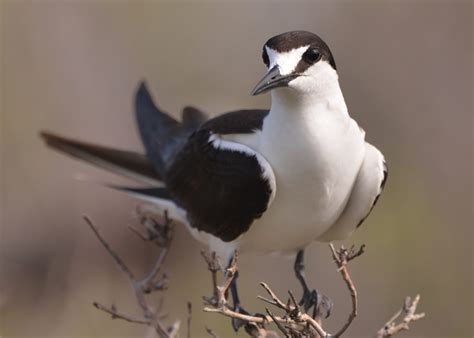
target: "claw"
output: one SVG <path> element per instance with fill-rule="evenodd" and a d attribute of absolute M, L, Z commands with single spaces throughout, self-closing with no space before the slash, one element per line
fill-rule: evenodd
<path fill-rule="evenodd" d="M 305 270 L 304 259 L 304 250 L 300 250 L 297 254 L 295 259 L 294 268 L 295 274 L 303 289 L 303 296 L 299 303 L 299 305 L 303 306 L 306 313 L 313 306 L 313 318 L 322 317 L 323 313 L 327 319 L 330 316 L 333 303 L 328 297 L 322 294 L 317 290 L 310 291 L 306 279 L 304 271 Z"/>
<path fill-rule="evenodd" d="M 332 300 L 328 297 L 316 290 L 308 291 L 310 290 L 305 290 L 302 298 L 299 303 L 303 307 L 306 313 L 311 307 L 314 307 L 313 314 L 313 318 L 321 317 L 324 313 L 324 318 L 328 318 L 330 316 L 333 304 Z"/>
<path fill-rule="evenodd" d="M 241 319 L 236 318 L 232 318 L 232 326 L 234 331 L 237 332 L 238 332 L 239 329 L 245 326 L 248 322 L 245 321 Z"/>
<path fill-rule="evenodd" d="M 325 315 L 324 318 L 328 318 L 330 315 L 332 310 L 333 304 L 332 300 L 328 297 L 322 294 L 319 296 L 320 300 L 317 306 L 317 309 L 318 315 L 322 315 L 325 311 Z"/>

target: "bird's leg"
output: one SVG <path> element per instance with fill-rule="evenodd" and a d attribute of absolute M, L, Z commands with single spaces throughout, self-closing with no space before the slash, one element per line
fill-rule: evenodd
<path fill-rule="evenodd" d="M 238 270 L 235 274 L 230 286 L 233 303 L 233 310 L 240 313 L 245 314 L 250 314 L 241 306 L 240 299 L 238 293 L 237 286 Z M 232 318 L 232 325 L 234 330 L 236 331 L 243 326 L 244 326 L 248 323 L 247 322 L 240 319 Z"/>
<path fill-rule="evenodd" d="M 237 279 L 239 275 L 239 271 L 236 271 L 230 286 L 231 293 L 233 304 L 233 310 L 240 313 L 245 314 L 250 314 L 241 306 L 237 288 Z M 238 329 L 246 325 L 248 323 L 245 321 L 240 319 L 234 318 L 232 318 L 232 326 L 235 331 L 238 331 Z M 233 260 L 228 264 L 230 265 L 232 261 Z"/>
<path fill-rule="evenodd" d="M 304 249 L 299 250 L 296 256 L 294 267 L 295 274 L 303 289 L 303 294 L 302 298 L 299 303 L 299 304 L 303 306 L 306 313 L 313 306 L 313 318 L 321 317 L 322 314 L 325 313 L 325 318 L 329 317 L 332 307 L 332 301 L 326 296 L 322 294 L 316 289 L 310 290 L 307 283 L 305 275 L 304 256 Z"/>

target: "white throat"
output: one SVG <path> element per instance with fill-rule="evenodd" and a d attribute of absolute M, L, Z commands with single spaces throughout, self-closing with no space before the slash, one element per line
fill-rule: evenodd
<path fill-rule="evenodd" d="M 298 176 L 293 176 L 294 171 L 300 171 L 303 176 L 307 170 L 314 170 L 316 162 L 318 169 L 322 171 L 331 170 L 329 163 L 338 162 L 334 155 L 338 156 L 345 151 L 338 148 L 344 143 L 340 140 L 346 138 L 349 129 L 353 129 L 355 122 L 350 118 L 337 78 L 333 83 L 325 88 L 323 93 L 303 92 L 290 88 L 283 88 L 272 91 L 272 104 L 269 114 L 265 119 L 259 142 L 258 149 L 275 167 L 277 177 L 279 169 L 295 178 L 299 180 Z M 360 128 L 356 127 L 356 134 Z M 323 163 L 329 164 L 327 168 Z"/>
<path fill-rule="evenodd" d="M 322 90 L 317 92 L 304 92 L 298 91 L 292 88 L 284 88 L 273 90 L 271 94 L 272 100 L 270 113 L 268 119 L 276 118 L 276 115 L 283 115 L 278 117 L 283 120 L 290 119 L 309 118 L 311 121 L 320 117 L 324 118 L 324 115 L 329 114 L 336 118 L 349 118 L 347 107 L 337 79 L 333 80 Z"/>

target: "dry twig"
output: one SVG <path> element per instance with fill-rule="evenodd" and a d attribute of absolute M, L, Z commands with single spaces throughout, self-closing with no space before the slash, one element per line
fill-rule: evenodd
<path fill-rule="evenodd" d="M 206 332 L 213 338 L 219 338 L 219 336 L 211 329 L 207 327 L 206 328 Z"/>
<path fill-rule="evenodd" d="M 204 309 L 205 312 L 219 313 L 227 317 L 240 319 L 249 323 L 246 328 L 247 333 L 254 337 L 276 337 L 276 332 L 265 330 L 265 324 L 273 322 L 278 322 L 277 327 L 288 336 L 294 337 L 298 337 L 297 335 L 285 333 L 287 326 L 291 332 L 296 332 L 295 328 L 301 332 L 307 333 L 309 327 L 312 332 L 316 332 L 322 337 L 333 337 L 324 331 L 319 323 L 309 315 L 301 311 L 297 302 L 291 292 L 289 292 L 289 300 L 285 303 L 280 300 L 267 284 L 262 282 L 261 285 L 267 292 L 271 298 L 270 300 L 260 296 L 258 298 L 285 311 L 285 316 L 279 316 L 269 313 L 265 316 L 254 316 L 240 313 L 233 310 L 228 304 L 226 295 L 237 270 L 237 255 L 234 255 L 233 259 L 226 272 L 224 279 L 221 284 L 217 284 L 217 278 L 213 278 L 213 288 L 217 293 L 210 297 L 205 297 L 204 300 L 207 306 Z M 204 255 L 209 269 L 213 274 L 219 264 L 217 256 L 213 252 L 210 256 Z"/>
<path fill-rule="evenodd" d="M 192 303 L 190 302 L 188 302 L 187 305 L 188 314 L 187 319 L 187 338 L 191 338 L 191 330 L 192 312 Z"/>
<path fill-rule="evenodd" d="M 334 336 L 338 337 L 342 335 L 348 328 L 351 324 L 357 315 L 358 302 L 357 297 L 357 292 L 353 282 L 347 269 L 348 262 L 363 254 L 364 253 L 365 245 L 362 245 L 357 251 L 353 245 L 348 251 L 343 245 L 339 250 L 335 249 L 331 242 L 330 247 L 335 262 L 338 267 L 338 271 L 341 273 L 342 277 L 348 288 L 351 296 L 352 310 L 346 322 L 343 326 Z"/>
<path fill-rule="evenodd" d="M 377 338 L 390 337 L 396 334 L 401 331 L 409 330 L 409 323 L 413 322 L 425 317 L 425 313 L 415 313 L 420 299 L 420 295 L 417 295 L 413 300 L 409 297 L 406 297 L 403 307 L 378 331 L 376 336 Z M 401 322 L 397 324 L 394 322 L 403 314 L 405 314 Z"/>
<path fill-rule="evenodd" d="M 108 307 L 97 302 L 92 303 L 98 309 L 111 315 L 113 319 L 117 318 L 139 324 L 147 325 L 153 327 L 158 335 L 163 338 L 171 338 L 176 337 L 179 327 L 179 321 L 174 322 L 170 327 L 166 327 L 162 322 L 157 309 L 149 305 L 145 295 L 155 291 L 165 290 L 167 283 L 167 279 L 165 274 L 159 280 L 157 277 L 160 272 L 163 263 L 168 253 L 172 235 L 172 228 L 171 221 L 165 212 L 164 221 L 164 225 L 157 222 L 152 218 L 145 216 L 142 217 L 141 224 L 145 227 L 146 235 L 141 234 L 137 229 L 132 229 L 136 234 L 140 234 L 141 238 L 155 243 L 160 249 L 159 254 L 149 273 L 143 279 L 137 279 L 132 272 L 101 234 L 96 225 L 86 216 L 83 217 L 95 235 L 113 259 L 119 268 L 127 277 L 131 285 L 139 306 L 143 313 L 143 317 L 139 318 L 122 313 L 118 311 L 115 305 Z"/>
<path fill-rule="evenodd" d="M 246 332 L 253 337 L 277 337 L 276 332 L 265 330 L 265 325 L 273 322 L 281 333 L 286 337 L 296 338 L 301 337 L 310 337 L 333 338 L 342 336 L 350 326 L 357 315 L 358 304 L 357 291 L 347 268 L 348 263 L 364 253 L 364 245 L 357 249 L 353 246 L 349 249 L 342 247 L 337 251 L 331 243 L 330 248 L 334 260 L 351 296 L 352 309 L 347 320 L 337 332 L 332 334 L 324 330 L 321 322 L 301 309 L 291 291 L 288 291 L 288 300 L 284 303 L 265 282 L 260 283 L 269 296 L 269 298 L 258 296 L 259 299 L 283 311 L 284 315 L 276 315 L 266 307 L 266 315 L 257 316 L 244 314 L 234 311 L 227 302 L 227 292 L 237 270 L 237 256 L 235 255 L 220 285 L 217 281 L 217 272 L 222 271 L 217 257 L 214 252 L 210 255 L 203 254 L 212 275 L 213 291 L 213 297 L 204 297 L 206 305 L 203 311 L 217 313 L 229 317 L 247 321 Z M 406 306 L 379 331 L 377 338 L 390 336 L 402 330 L 408 329 L 408 323 L 422 318 L 425 314 L 415 314 L 416 307 L 419 300 L 419 295 L 412 303 L 408 298 Z M 404 310 L 406 315 L 400 324 L 395 325 L 394 322 Z"/>

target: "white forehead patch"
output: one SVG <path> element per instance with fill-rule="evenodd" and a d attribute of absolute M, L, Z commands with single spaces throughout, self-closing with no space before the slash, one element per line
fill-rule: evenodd
<path fill-rule="evenodd" d="M 265 46 L 269 59 L 270 65 L 269 67 L 270 69 L 276 65 L 278 65 L 282 75 L 287 75 L 293 72 L 301 59 L 304 52 L 308 49 L 309 45 L 308 45 L 293 49 L 287 52 L 278 52 L 266 46 Z"/>

